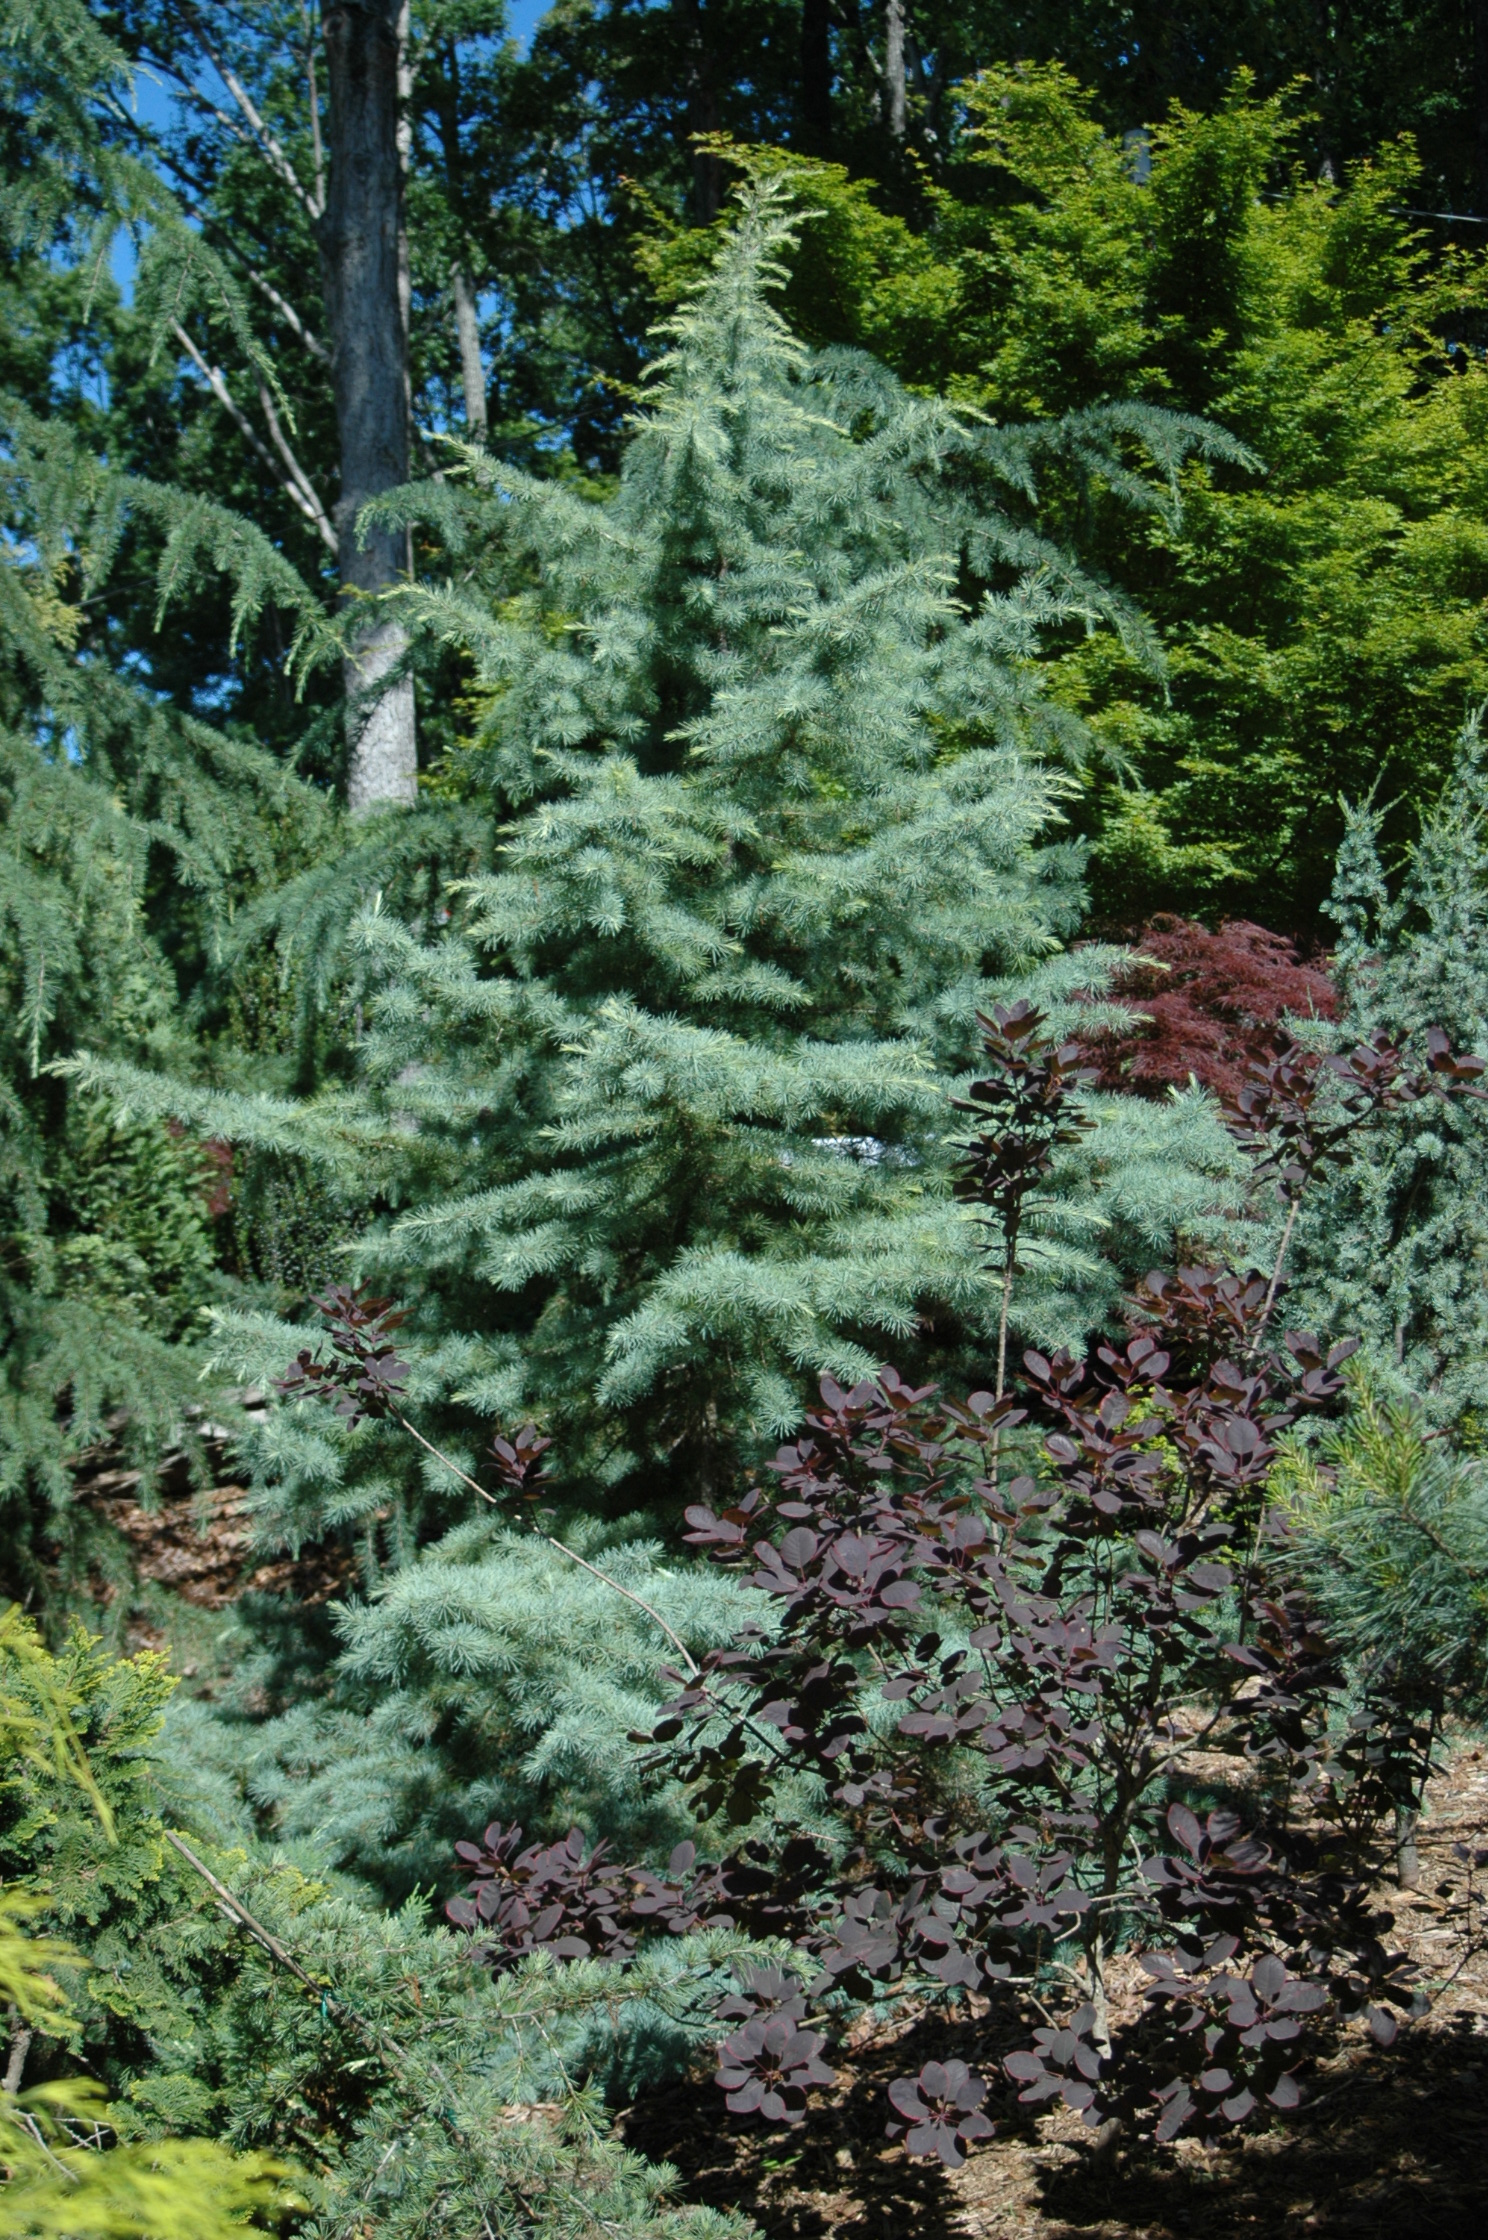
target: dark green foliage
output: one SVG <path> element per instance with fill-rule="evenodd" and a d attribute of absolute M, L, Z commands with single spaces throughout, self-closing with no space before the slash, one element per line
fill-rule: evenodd
<path fill-rule="evenodd" d="M 199 1143 L 157 1124 L 111 1124 L 95 1102 L 73 1099 L 59 1153 L 56 1187 L 70 1226 L 53 1239 L 58 1277 L 65 1289 L 89 1296 L 104 1312 L 124 1315 L 168 1338 L 182 1337 L 215 1287 L 210 1206 L 218 1169 Z"/>
<path fill-rule="evenodd" d="M 12 163 L 0 209 L 0 265 L 9 334 L 0 403 L 6 543 L 0 566 L 0 1478 L 6 1586 L 34 1595 L 77 1577 L 87 1553 L 87 1519 L 73 1506 L 65 1459 L 121 1423 L 130 1457 L 146 1465 L 200 1395 L 197 1338 L 207 1302 L 220 1297 L 200 1139 L 107 1111 L 59 1072 L 81 1047 L 201 1076 L 212 1064 L 191 1005 L 218 962 L 233 913 L 314 851 L 328 824 L 323 805 L 264 749 L 166 698 L 111 624 L 107 594 L 140 534 L 154 547 L 154 609 L 205 571 L 227 573 L 235 628 L 269 600 L 325 647 L 320 608 L 272 544 L 217 506 L 121 473 L 104 454 L 106 431 L 85 392 L 50 385 L 60 306 L 71 317 L 120 224 L 148 229 L 155 270 L 237 332 L 242 304 L 209 252 L 183 224 L 156 176 L 122 146 L 107 102 L 122 86 L 121 61 L 82 9 L 67 0 L 56 9 L 7 8 L 0 57 L 0 102 L 29 155 Z"/>
<path fill-rule="evenodd" d="M 1484 212 L 1483 148 L 1478 127 L 1487 57 L 1475 50 L 1472 16 L 1451 0 L 1356 0 L 1347 7 L 1283 0 L 1201 0 L 1176 7 L 1164 0 L 1043 0 L 1037 6 L 994 0 L 974 12 L 990 54 L 1061 61 L 1095 89 L 1103 115 L 1118 130 L 1148 123 L 1174 98 L 1201 110 L 1215 107 L 1241 68 L 1253 71 L 1268 94 L 1305 80 L 1307 116 L 1302 152 L 1309 172 L 1365 156 L 1386 137 L 1409 131 L 1419 138 L 1428 167 L 1426 200 L 1445 210 Z"/>

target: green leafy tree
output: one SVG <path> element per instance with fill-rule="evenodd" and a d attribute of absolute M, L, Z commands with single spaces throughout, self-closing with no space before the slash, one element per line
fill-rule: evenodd
<path fill-rule="evenodd" d="M 1248 457 L 1194 458 L 1174 474 L 1173 503 L 1138 518 L 1055 451 L 1038 466 L 1040 517 L 1138 602 L 1161 640 L 1163 672 L 1145 672 L 1116 637 L 1075 634 L 1048 647 L 1050 697 L 1086 717 L 1104 747 L 1074 820 L 1093 839 L 1092 894 L 1098 921 L 1131 926 L 1158 909 L 1243 915 L 1285 930 L 1317 932 L 1343 825 L 1336 796 L 1363 797 L 1387 769 L 1391 844 L 1401 844 L 1446 781 L 1449 740 L 1488 684 L 1481 480 L 1483 475 L 1482 250 L 1428 241 L 1409 213 L 1424 191 L 1411 145 L 1392 142 L 1333 183 L 1300 170 L 1298 102 L 1281 94 L 1262 99 L 1243 75 L 1210 112 L 1173 108 L 1133 152 L 1066 70 L 1053 65 L 987 69 L 966 85 L 957 159 L 913 227 L 864 178 L 767 151 L 738 153 L 746 168 L 788 172 L 812 213 L 787 302 L 809 340 L 871 348 L 913 385 L 973 404 L 1005 424 L 1133 399 L 1206 416 L 1241 440 Z M 689 282 L 702 254 L 696 235 L 658 224 L 643 260 L 663 297 Z"/>

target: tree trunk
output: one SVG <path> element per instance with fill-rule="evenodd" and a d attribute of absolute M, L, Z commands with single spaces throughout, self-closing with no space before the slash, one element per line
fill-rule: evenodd
<path fill-rule="evenodd" d="M 353 814 L 415 799 L 417 760 L 412 680 L 385 681 L 408 650 L 404 626 L 367 605 L 359 623 L 356 609 L 403 576 L 407 542 L 402 531 L 378 527 L 357 535 L 356 518 L 367 502 L 407 480 L 409 463 L 407 326 L 402 300 L 404 261 L 399 123 L 400 25 L 406 18 L 406 0 L 327 0 L 323 19 L 329 83 L 329 182 L 319 237 L 340 445 L 340 492 L 335 511 L 344 595 L 353 615 L 353 649 L 345 668 L 349 757 L 348 801 Z"/>
<path fill-rule="evenodd" d="M 825 157 L 831 146 L 832 64 L 830 34 L 830 0 L 803 0 L 801 15 L 800 54 L 801 111 L 804 149 L 811 154 Z"/>
<path fill-rule="evenodd" d="M 485 374 L 480 345 L 476 292 L 473 275 L 462 249 L 450 273 L 466 424 L 472 438 L 483 442 L 488 426 Z M 458 50 L 451 41 L 444 50 L 444 95 L 440 109 L 440 126 L 445 169 L 446 196 L 457 225 L 464 231 L 464 170 L 459 137 L 460 83 Z"/>
<path fill-rule="evenodd" d="M 690 0 L 689 11 L 690 80 L 687 119 L 689 136 L 718 131 L 720 120 L 718 100 L 718 66 L 712 43 L 712 27 L 706 17 L 703 0 Z M 694 193 L 697 222 L 703 226 L 711 225 L 719 215 L 722 199 L 722 166 L 714 154 L 693 148 Z"/>
<path fill-rule="evenodd" d="M 1334 184 L 1337 171 L 1331 110 L 1332 74 L 1331 63 L 1332 28 L 1330 10 L 1326 0 L 1314 0 L 1311 12 L 1312 43 L 1314 55 L 1312 80 L 1319 104 L 1316 119 L 1319 150 L 1319 176 L 1324 184 Z"/>
<path fill-rule="evenodd" d="M 484 366 L 481 351 L 476 300 L 470 273 L 457 263 L 452 272 L 452 288 L 466 422 L 469 435 L 477 441 L 485 440 L 488 424 Z"/>
<path fill-rule="evenodd" d="M 907 106 L 905 63 L 905 0 L 886 0 L 885 19 L 885 75 L 887 98 L 887 116 L 890 134 L 895 141 L 902 142 L 906 136 Z"/>

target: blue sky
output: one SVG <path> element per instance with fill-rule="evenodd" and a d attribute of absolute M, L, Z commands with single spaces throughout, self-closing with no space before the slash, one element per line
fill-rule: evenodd
<path fill-rule="evenodd" d="M 170 120 L 173 104 L 171 95 L 156 77 L 143 70 L 137 74 L 134 89 L 134 110 L 147 124 L 163 128 Z M 510 32 L 524 53 L 528 48 L 533 30 L 547 11 L 550 0 L 508 0 L 508 19 Z M 122 230 L 116 240 L 111 261 L 114 277 L 127 299 L 131 296 L 136 259 L 130 239 Z"/>
<path fill-rule="evenodd" d="M 508 15 L 512 34 L 517 40 L 521 48 L 525 51 L 533 29 L 547 10 L 548 0 L 509 0 Z"/>

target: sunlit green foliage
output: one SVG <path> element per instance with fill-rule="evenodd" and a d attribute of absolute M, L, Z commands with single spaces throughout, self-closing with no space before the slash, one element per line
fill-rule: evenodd
<path fill-rule="evenodd" d="M 1481 1456 L 1465 1458 L 1431 1436 L 1418 1409 L 1407 1402 L 1388 1402 L 1363 1379 L 1356 1381 L 1348 1415 L 1314 1450 L 1300 1447 L 1287 1460 L 1277 1485 L 1290 1531 L 1286 1560 L 1291 1573 L 1304 1579 L 1330 1632 L 1363 1684 L 1383 1682 L 1403 1698 L 1420 1703 L 1434 1698 L 1458 1712 L 1480 1717 L 1488 1692 L 1488 1491 Z"/>
<path fill-rule="evenodd" d="M 9 2023 L 5 2084 L 0 2093 L 0 2227 L 7 2240 L 218 2240 L 273 2221 L 296 2200 L 282 2185 L 283 2166 L 264 2153 L 236 2155 L 203 2138 L 138 2136 L 137 2112 L 111 2104 L 95 2078 L 70 2066 L 86 2044 L 85 2026 L 69 1990 L 88 1981 L 89 1960 L 53 1927 L 80 1915 L 74 1898 L 89 1879 L 76 1854 L 65 1861 L 35 1839 L 49 1818 L 60 1817 L 91 1830 L 93 1859 L 114 1862 L 134 1833 L 128 1799 L 115 1778 L 114 1754 L 154 1734 L 148 1686 L 144 1724 L 116 1721 L 120 1693 L 99 1688 L 99 1667 L 78 1645 L 61 1661 L 50 1657 L 13 1607 L 0 1614 L 0 1809 L 8 1875 L 19 1864 L 30 1870 L 21 1881 L 0 1880 L 0 1990 Z M 87 1745 L 103 1741 L 104 1783 L 99 1783 Z M 47 1850 L 48 1870 L 35 1872 L 37 1848 Z M 46 2073 L 27 2087 L 26 2062 Z"/>
<path fill-rule="evenodd" d="M 1026 473 L 1045 447 L 1098 469 L 1130 431 L 1179 456 L 1194 434 L 1161 418 L 1082 421 L 1006 438 L 904 389 L 868 358 L 804 351 L 769 301 L 794 225 L 781 187 L 752 190 L 654 372 L 615 497 L 596 502 L 472 457 L 466 479 L 414 490 L 406 508 L 437 523 L 464 582 L 409 598 L 425 626 L 471 647 L 490 708 L 462 781 L 508 818 L 491 869 L 452 890 L 452 924 L 423 938 L 383 907 L 361 920 L 370 977 L 357 1083 L 305 1102 L 206 1098 L 116 1064 L 86 1074 L 136 1113 L 175 1111 L 200 1131 L 303 1152 L 381 1192 L 387 1212 L 359 1236 L 347 1261 L 413 1304 L 420 1397 L 449 1407 L 444 1437 L 468 1465 L 488 1424 L 534 1413 L 557 1430 L 569 1489 L 674 1508 L 794 1422 L 814 1373 L 866 1374 L 883 1359 L 976 1363 L 1001 1300 L 975 1224 L 951 1198 L 954 1087 L 974 1059 L 977 1009 L 1029 987 L 1062 1008 L 1102 987 L 1108 954 L 1068 946 L 1080 918 L 1080 853 L 1060 831 L 1083 735 L 1038 689 L 1039 637 L 1077 615 L 1127 628 L 1129 617 L 1027 520 Z M 1233 1154 L 1198 1096 L 1162 1108 L 1109 1099 L 1101 1129 L 1049 1194 L 1021 1313 L 1030 1335 L 1074 1338 L 1112 1308 L 1124 1278 L 1213 1224 Z M 415 1487 L 372 1427 L 343 1447 L 277 1418 L 266 1457 L 275 1515 L 296 1536 L 331 1517 L 406 1515 L 411 1529 L 467 1500 L 433 1470 Z M 232 1322 L 218 1357 L 256 1384 L 283 1368 L 297 1334 Z"/>
<path fill-rule="evenodd" d="M 911 382 L 969 401 L 1004 423 L 1115 399 L 1143 398 L 1207 416 L 1244 441 L 1254 464 L 1191 462 L 1179 477 L 1182 505 L 1133 524 L 1050 459 L 1042 473 L 1043 512 L 1135 595 L 1162 637 L 1167 674 L 1155 681 L 1109 636 L 1073 641 L 1052 666 L 1053 696 L 1085 716 L 1122 775 L 1094 777 L 1079 819 L 1095 836 L 1093 902 L 1106 921 L 1135 922 L 1156 907 L 1250 915 L 1271 926 L 1312 928 L 1343 832 L 1336 795 L 1360 798 L 1381 775 L 1400 838 L 1440 788 L 1463 711 L 1487 690 L 1488 377 L 1481 358 L 1484 254 L 1428 238 L 1408 213 L 1421 191 L 1412 147 L 1392 142 L 1334 187 L 1294 168 L 1302 96 L 1256 99 L 1243 75 L 1211 113 L 1174 109 L 1133 147 L 1095 121 L 1089 97 L 1059 66 L 991 68 L 970 83 L 957 169 L 928 195 L 922 231 L 879 207 L 870 182 L 763 151 L 750 166 L 789 171 L 812 212 L 790 302 L 810 338 L 869 346 Z M 695 234 L 659 239 L 646 261 L 664 296 L 697 266 Z"/>
<path fill-rule="evenodd" d="M 0 1622 L 0 1873 L 0 1985 L 26 2030 L 27 2092 L 0 2107 L 10 2184 L 0 2186 L 0 2233 L 27 2240 L 217 2240 L 298 2201 L 314 2240 L 352 2240 L 372 2213 L 380 2240 L 416 2240 L 435 2220 L 516 2240 L 541 2232 L 575 2240 L 743 2240 L 740 2219 L 666 2207 L 663 2177 L 609 2141 L 598 2080 L 611 2071 L 620 2089 L 656 2062 L 684 2058 L 706 2023 L 705 1996 L 741 1939 L 719 1932 L 680 1941 L 622 1985 L 611 1967 L 535 1965 L 495 1986 L 467 1963 L 460 1940 L 413 1905 L 389 1916 L 285 1863 L 204 1844 L 211 1866 L 329 1997 L 322 2001 L 221 1910 L 211 1889 L 163 1836 L 170 1819 L 193 1818 L 189 1798 L 168 1799 L 151 1749 L 172 1683 L 152 1655 L 115 1663 L 81 1632 L 53 1659 L 14 1617 Z M 93 2125 L 120 2142 L 96 2152 Z"/>

